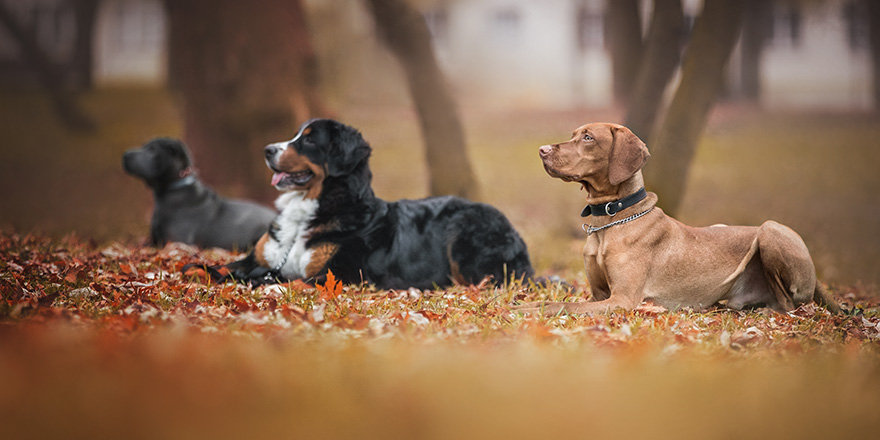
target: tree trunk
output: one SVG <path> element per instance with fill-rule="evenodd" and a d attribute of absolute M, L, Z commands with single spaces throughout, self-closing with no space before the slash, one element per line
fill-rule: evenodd
<path fill-rule="evenodd" d="M 71 62 L 71 67 L 74 72 L 74 82 L 76 87 L 81 90 L 90 90 L 93 86 L 93 64 L 94 60 L 93 53 L 93 40 L 94 30 L 99 2 L 98 0 L 70 0 L 74 11 L 76 26 L 76 33 L 74 53 Z"/>
<path fill-rule="evenodd" d="M 262 149 L 268 143 L 288 139 L 293 136 L 299 123 L 316 116 L 326 116 L 326 111 L 317 91 L 316 59 L 307 28 L 304 9 L 298 0 L 259 0 L 251 2 L 236 0 L 166 0 L 170 24 L 170 81 L 183 98 L 184 137 L 191 149 L 202 180 L 228 194 L 266 200 L 276 196 L 268 182 L 268 171 L 264 165 Z"/>
<path fill-rule="evenodd" d="M 63 76 L 57 65 L 40 46 L 34 36 L 34 32 L 28 31 L 2 1 L 0 1 L 0 23 L 6 27 L 10 35 L 18 45 L 25 63 L 33 69 L 41 85 L 46 89 L 53 104 L 56 113 L 63 124 L 68 128 L 75 131 L 84 132 L 94 131 L 96 127 L 95 123 L 78 105 L 74 95 L 63 83 Z"/>
<path fill-rule="evenodd" d="M 369 8 L 375 20 L 378 32 L 385 43 L 401 64 L 406 74 L 410 92 L 419 117 L 426 153 L 430 183 L 430 194 L 435 195 L 456 195 L 472 199 L 479 199 L 479 193 L 475 177 L 467 155 L 463 129 L 454 102 L 435 57 L 431 42 L 429 31 L 422 15 L 404 0 L 367 0 Z"/>
<path fill-rule="evenodd" d="M 742 39 L 742 51 L 740 75 L 742 84 L 742 98 L 751 101 L 756 101 L 760 96 L 760 58 L 771 24 L 772 3 L 762 0 L 746 0 L 746 8 L 743 26 Z"/>
<path fill-rule="evenodd" d="M 611 55 L 614 97 L 619 101 L 624 103 L 628 102 L 637 74 L 643 50 L 640 18 L 638 8 L 638 0 L 614 0 L 608 2 L 605 23 L 605 31 L 606 45 Z"/>
<path fill-rule="evenodd" d="M 874 95 L 874 109 L 880 112 L 880 1 L 874 0 L 863 0 L 867 4 L 868 18 L 868 23 L 870 38 L 869 44 L 872 60 Z"/>
<path fill-rule="evenodd" d="M 652 131 L 662 104 L 664 92 L 679 64 L 681 47 L 685 29 L 683 10 L 681 0 L 655 0 L 650 28 L 647 36 L 645 49 L 628 107 L 626 125 L 638 136 L 646 142 L 652 139 Z"/>
<path fill-rule="evenodd" d="M 645 170 L 645 178 L 648 187 L 659 194 L 661 207 L 673 216 L 681 203 L 690 165 L 699 139 L 705 126 L 709 110 L 722 89 L 725 67 L 743 22 L 744 3 L 739 0 L 706 0 L 703 11 L 695 24 L 690 43 L 683 62 L 681 81 L 651 148 L 652 158 Z"/>

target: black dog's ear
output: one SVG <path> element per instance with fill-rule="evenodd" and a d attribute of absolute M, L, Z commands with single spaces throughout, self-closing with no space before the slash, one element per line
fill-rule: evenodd
<path fill-rule="evenodd" d="M 181 141 L 177 139 L 164 138 L 163 140 L 168 149 L 172 154 L 174 158 L 180 161 L 185 167 L 189 167 L 192 163 L 191 155 L 187 146 Z"/>
<path fill-rule="evenodd" d="M 159 137 L 149 141 L 143 146 L 152 146 L 152 148 L 157 148 L 167 157 L 175 161 L 182 168 L 190 167 L 192 163 L 191 155 L 187 146 L 179 139 L 164 137 Z"/>
<path fill-rule="evenodd" d="M 335 177 L 339 176 L 348 175 L 354 171 L 356 167 L 368 159 L 371 153 L 371 148 L 358 131 L 350 126 L 339 124 L 336 131 L 336 135 L 332 137 L 330 150 L 328 154 L 328 174 Z"/>

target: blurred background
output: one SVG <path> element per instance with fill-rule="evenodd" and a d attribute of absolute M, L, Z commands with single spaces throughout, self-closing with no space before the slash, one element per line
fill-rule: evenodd
<path fill-rule="evenodd" d="M 0 0 L 0 228 L 21 233 L 76 234 L 97 241 L 145 242 L 153 196 L 142 183 L 122 173 L 120 154 L 157 136 L 182 137 L 190 146 L 200 178 L 222 194 L 270 203 L 275 194 L 260 152 L 266 143 L 292 138 L 299 124 L 312 117 L 334 117 L 360 129 L 374 149 L 372 162 L 376 195 L 389 200 L 453 193 L 499 206 L 524 236 L 538 271 L 583 279 L 581 211 L 584 195 L 577 185 L 548 178 L 536 153 L 541 144 L 566 140 L 577 126 L 594 121 L 624 122 L 646 142 L 653 155 L 645 170 L 649 190 L 657 191 L 664 209 L 689 225 L 759 224 L 770 218 L 789 225 L 802 235 L 814 254 L 820 278 L 831 283 L 876 285 L 880 280 L 880 188 L 877 168 L 880 163 L 880 2 L 865 0 L 323 0 Z"/>

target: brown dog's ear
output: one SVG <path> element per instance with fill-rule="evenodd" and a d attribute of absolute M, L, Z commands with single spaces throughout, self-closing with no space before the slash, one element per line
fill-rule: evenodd
<path fill-rule="evenodd" d="M 615 125 L 611 127 L 613 143 L 609 159 L 609 181 L 611 185 L 618 185 L 632 176 L 643 167 L 650 155 L 646 146 L 634 133 L 624 126 Z"/>

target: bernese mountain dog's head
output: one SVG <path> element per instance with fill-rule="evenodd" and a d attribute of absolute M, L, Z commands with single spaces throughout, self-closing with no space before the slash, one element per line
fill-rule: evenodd
<path fill-rule="evenodd" d="M 306 198 L 317 199 L 321 194 L 328 179 L 347 177 L 360 169 L 366 180 L 369 187 L 369 172 L 367 162 L 372 149 L 356 129 L 331 119 L 312 119 L 303 124 L 294 138 L 289 141 L 270 144 L 264 149 L 267 166 L 273 171 L 272 185 L 281 191 L 304 191 Z"/>

